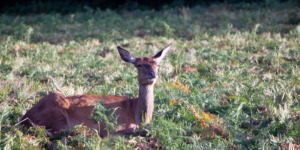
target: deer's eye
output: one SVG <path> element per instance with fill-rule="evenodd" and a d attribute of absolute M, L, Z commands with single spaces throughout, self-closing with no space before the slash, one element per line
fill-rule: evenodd
<path fill-rule="evenodd" d="M 152 64 L 156 64 L 156 62 L 154 61 L 149 62 Z"/>

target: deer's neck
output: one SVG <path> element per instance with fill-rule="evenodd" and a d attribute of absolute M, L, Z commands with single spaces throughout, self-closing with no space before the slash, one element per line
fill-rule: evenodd
<path fill-rule="evenodd" d="M 149 124 L 151 120 L 154 107 L 154 84 L 150 84 L 152 85 L 141 85 L 140 84 L 139 89 L 138 106 L 136 110 L 135 116 L 135 120 L 137 124 L 141 124 L 142 120 L 142 118 L 144 119 L 144 123 L 147 124 Z"/>

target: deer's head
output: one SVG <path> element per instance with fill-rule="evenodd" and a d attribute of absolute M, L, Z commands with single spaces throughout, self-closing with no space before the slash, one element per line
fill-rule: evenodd
<path fill-rule="evenodd" d="M 134 65 L 138 70 L 138 79 L 139 83 L 143 85 L 147 85 L 155 83 L 155 82 L 158 77 L 158 70 L 160 62 L 162 62 L 166 57 L 166 56 L 172 45 L 171 43 L 170 45 L 165 48 L 157 53 L 155 56 L 151 57 L 142 57 L 138 58 L 133 55 L 128 51 L 118 46 L 117 48 L 122 59 L 126 62 L 134 64 Z"/>

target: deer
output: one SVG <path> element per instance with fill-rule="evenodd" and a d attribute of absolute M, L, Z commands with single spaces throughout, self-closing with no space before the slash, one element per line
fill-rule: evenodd
<path fill-rule="evenodd" d="M 154 107 L 154 85 L 158 78 L 158 71 L 159 65 L 166 57 L 173 43 L 164 48 L 152 57 L 136 57 L 127 50 L 119 46 L 117 48 L 122 60 L 126 62 L 134 65 L 138 73 L 137 77 L 139 85 L 139 92 L 137 98 L 130 98 L 122 96 L 108 95 L 79 95 L 64 97 L 61 93 L 57 92 L 50 93 L 39 100 L 39 102 L 29 109 L 21 119 L 20 124 L 28 128 L 36 125 L 45 127 L 50 133 L 55 133 L 74 128 L 77 125 L 83 125 L 90 129 L 95 129 L 101 137 L 107 136 L 107 132 L 104 130 L 105 126 L 104 122 L 100 122 L 100 129 L 98 129 L 99 125 L 89 119 L 96 103 L 101 100 L 104 107 L 108 109 L 117 108 L 114 114 L 118 116 L 117 123 L 119 126 L 114 134 L 118 134 L 122 135 L 127 134 L 132 134 L 136 132 L 142 124 L 149 125 L 152 118 Z"/>

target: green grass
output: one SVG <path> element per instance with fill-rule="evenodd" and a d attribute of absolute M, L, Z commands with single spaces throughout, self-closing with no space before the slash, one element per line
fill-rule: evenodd
<path fill-rule="evenodd" d="M 300 19 L 299 8 L 294 7 L 292 3 L 285 3 L 261 7 L 256 4 L 246 5 L 214 5 L 207 8 L 202 7 L 170 9 L 159 11 L 127 11 L 117 12 L 109 10 L 103 11 L 98 10 L 62 15 L 56 13 L 19 16 L 14 16 L 7 14 L 0 14 L 0 149 L 34 149 L 44 147 L 48 149 L 74 148 L 97 149 L 126 149 L 143 148 L 166 149 L 256 149 L 260 148 L 274 149 L 284 143 L 300 144 L 300 68 Z M 60 91 L 66 96 L 80 94 L 119 95 L 131 97 L 136 97 L 138 90 L 137 74 L 135 69 L 132 65 L 124 63 L 120 58 L 116 48 L 119 44 L 137 56 L 151 56 L 172 42 L 174 46 L 159 70 L 160 76 L 155 89 L 155 108 L 151 125 L 142 128 L 147 135 L 141 136 L 133 135 L 128 137 L 116 136 L 101 138 L 93 132 L 88 132 L 85 127 L 79 127 L 56 136 L 47 136 L 45 129 L 39 127 L 23 132 L 18 127 L 18 122 L 21 116 L 49 92 Z M 216 132 L 212 136 L 211 127 L 214 123 L 221 126 L 220 130 L 228 135 L 227 138 Z M 197 117 L 191 113 L 191 104 L 199 115 L 209 127 L 202 127 Z M 222 121 L 214 121 L 213 116 L 206 117 L 210 113 Z M 169 102 L 173 99 L 181 101 L 174 104 Z M 179 89 L 177 80 L 184 86 Z M 188 72 L 192 67 L 196 72 Z"/>

